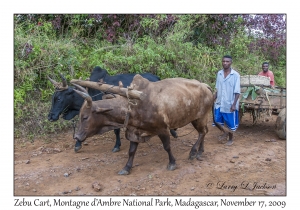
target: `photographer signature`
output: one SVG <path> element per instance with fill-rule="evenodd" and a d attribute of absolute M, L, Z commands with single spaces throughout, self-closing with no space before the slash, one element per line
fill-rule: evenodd
<path fill-rule="evenodd" d="M 269 184 L 265 182 L 264 183 L 254 182 L 250 182 L 244 181 L 239 184 L 233 185 L 235 184 L 229 184 L 225 182 L 227 181 L 219 181 L 216 183 L 210 182 L 206 184 L 206 187 L 209 189 L 215 188 L 225 190 L 231 190 L 233 193 L 236 189 L 240 188 L 241 189 L 253 190 L 270 189 L 276 189 L 276 184 L 274 185 Z"/>

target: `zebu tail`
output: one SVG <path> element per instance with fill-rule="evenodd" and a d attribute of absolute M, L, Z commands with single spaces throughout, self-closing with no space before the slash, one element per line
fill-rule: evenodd
<path fill-rule="evenodd" d="M 213 118 L 213 122 L 218 129 L 225 133 L 226 133 L 226 132 L 223 126 L 222 127 L 219 123 L 218 124 L 215 120 L 214 105 L 212 105 L 212 112 Z"/>
<path fill-rule="evenodd" d="M 212 102 L 212 110 L 213 122 L 218 129 L 225 133 L 226 133 L 226 132 L 223 126 L 222 126 L 218 123 L 215 121 L 215 117 L 214 106 L 214 99 Z M 213 91 L 211 87 L 207 85 L 207 87 L 211 92 L 213 95 Z"/>

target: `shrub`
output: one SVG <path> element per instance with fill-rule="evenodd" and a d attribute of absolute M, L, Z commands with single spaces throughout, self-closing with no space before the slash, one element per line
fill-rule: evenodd
<path fill-rule="evenodd" d="M 70 129 L 72 125 L 71 121 L 60 120 L 56 122 L 48 122 L 47 117 L 51 103 L 51 96 L 54 92 L 54 88 L 47 78 L 49 74 L 55 81 L 60 81 L 59 73 L 63 74 L 67 80 L 89 77 L 91 71 L 96 65 L 104 68 L 112 75 L 120 73 L 137 73 L 148 72 L 158 75 L 161 79 L 179 77 L 197 79 L 214 87 L 217 71 L 222 68 L 221 60 L 223 55 L 228 54 L 233 56 L 233 68 L 239 71 L 241 75 L 256 74 L 261 70 L 262 61 L 270 61 L 270 66 L 274 73 L 276 84 L 285 87 L 286 63 L 285 49 L 281 48 L 275 59 L 270 59 L 270 54 L 266 54 L 261 48 L 257 48 L 258 38 L 245 32 L 245 25 L 240 16 L 229 15 L 164 15 L 160 14 L 132 15 L 121 14 L 115 15 L 95 15 L 91 14 L 63 15 L 15 15 L 14 36 L 14 103 L 15 137 L 41 135 L 58 132 L 63 129 Z M 225 23 L 232 19 L 229 25 Z M 222 45 L 220 41 L 226 41 Z"/>

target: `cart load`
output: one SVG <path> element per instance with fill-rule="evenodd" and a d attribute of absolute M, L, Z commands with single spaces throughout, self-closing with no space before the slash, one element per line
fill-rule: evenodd
<path fill-rule="evenodd" d="M 253 124 L 255 124 L 259 118 L 273 115 L 278 115 L 276 121 L 275 130 L 280 139 L 286 139 L 286 88 L 282 87 L 276 87 L 272 88 L 270 85 L 270 79 L 267 77 L 256 75 L 247 75 L 245 76 L 241 76 L 241 82 L 240 107 L 241 119 L 244 113 L 249 112 L 252 116 L 253 120 Z"/>

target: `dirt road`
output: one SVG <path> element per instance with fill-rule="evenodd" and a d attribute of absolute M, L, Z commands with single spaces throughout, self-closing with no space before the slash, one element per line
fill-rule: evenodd
<path fill-rule="evenodd" d="M 79 153 L 74 153 L 74 143 L 72 131 L 60 134 L 48 144 L 45 140 L 36 140 L 32 143 L 23 139 L 15 139 L 14 162 L 14 196 L 65 195 L 91 195 L 95 196 L 106 195 L 120 195 L 124 196 L 133 195 L 172 196 L 185 195 L 189 196 L 206 195 L 286 195 L 286 141 L 278 139 L 274 131 L 276 116 L 272 116 L 267 123 L 260 121 L 252 127 L 250 117 L 247 113 L 243 118 L 240 126 L 235 135 L 235 143 L 231 146 L 226 146 L 218 141 L 218 137 L 221 133 L 218 129 L 209 125 L 209 131 L 205 139 L 205 148 L 202 161 L 196 160 L 187 160 L 192 144 L 197 140 L 197 133 L 190 124 L 178 130 L 179 139 L 171 138 L 171 145 L 173 153 L 176 159 L 177 167 L 174 171 L 167 171 L 168 157 L 158 137 L 154 137 L 148 142 L 139 145 L 134 161 L 134 166 L 129 175 L 125 176 L 118 175 L 119 170 L 123 168 L 127 162 L 129 143 L 122 132 L 122 142 L 121 151 L 117 153 L 111 153 L 115 141 L 115 137 L 113 132 L 88 138 Z"/>

